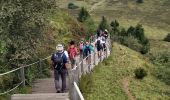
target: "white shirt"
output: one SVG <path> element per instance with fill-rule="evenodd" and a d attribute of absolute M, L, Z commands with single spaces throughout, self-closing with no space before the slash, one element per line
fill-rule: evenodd
<path fill-rule="evenodd" d="M 68 52 L 65 50 L 64 53 L 65 54 L 68 59 L 69 57 Z"/>

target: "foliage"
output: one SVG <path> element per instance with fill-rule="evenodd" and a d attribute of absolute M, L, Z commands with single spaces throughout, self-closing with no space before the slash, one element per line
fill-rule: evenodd
<path fill-rule="evenodd" d="M 102 30 L 103 32 L 105 29 L 109 29 L 109 24 L 108 26 L 107 20 L 104 15 L 103 17 L 102 15 L 102 19 L 98 27 L 98 29 Z"/>
<path fill-rule="evenodd" d="M 148 40 L 145 36 L 143 26 L 139 24 L 135 26 L 137 27 L 130 26 L 127 30 L 124 28 L 119 28 L 119 23 L 115 20 L 116 21 L 112 21 L 110 25 L 112 28 L 112 34 L 113 32 L 112 37 L 113 41 L 115 41 L 120 42 L 120 43 L 129 47 L 132 49 L 142 53 L 142 54 L 146 54 L 150 49 L 149 41 Z"/>
<path fill-rule="evenodd" d="M 118 33 L 119 29 L 118 30 L 119 26 L 119 22 L 117 20 L 113 20 L 115 21 L 112 21 L 110 25 L 112 28 L 112 30 L 114 34 Z"/>
<path fill-rule="evenodd" d="M 94 20 L 92 18 L 88 18 L 84 23 L 84 25 L 88 28 L 85 30 L 89 31 L 87 33 L 88 36 L 90 36 L 95 33 L 97 26 L 95 24 Z"/>
<path fill-rule="evenodd" d="M 170 42 L 170 32 L 164 39 L 164 41 Z"/>
<path fill-rule="evenodd" d="M 68 9 L 75 9 L 80 8 L 78 6 L 73 3 L 69 3 L 68 5 Z"/>
<path fill-rule="evenodd" d="M 158 52 L 155 54 L 151 54 L 148 56 L 150 59 L 156 66 L 154 71 L 154 75 L 160 80 L 164 82 L 169 85 L 170 85 L 170 66 L 169 68 L 170 64 L 170 52 L 165 51 L 163 52 Z"/>
<path fill-rule="evenodd" d="M 137 0 L 137 3 L 143 3 L 145 1 L 143 0 Z"/>
<path fill-rule="evenodd" d="M 79 20 L 77 21 L 83 22 L 87 20 L 90 16 L 89 12 L 83 7 L 82 7 L 79 13 L 79 15 L 77 19 Z"/>
<path fill-rule="evenodd" d="M 137 79 L 143 79 L 146 75 L 147 77 L 147 73 L 146 70 L 142 68 L 139 68 L 134 71 L 134 72 Z"/>

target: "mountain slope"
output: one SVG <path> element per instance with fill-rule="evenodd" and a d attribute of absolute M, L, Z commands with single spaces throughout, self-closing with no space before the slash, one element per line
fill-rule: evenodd
<path fill-rule="evenodd" d="M 154 67 L 149 61 L 149 60 L 137 52 L 134 51 L 126 47 L 116 43 L 115 44 L 114 42 L 113 47 L 112 55 L 102 63 L 95 67 L 95 68 L 92 74 L 88 75 L 83 78 L 81 84 L 80 82 L 81 89 L 85 97 L 85 99 L 90 100 L 126 100 L 129 98 L 130 100 L 137 99 L 148 100 L 146 99 L 153 100 L 166 99 L 170 99 L 168 94 L 170 91 L 169 86 L 162 82 L 154 76 L 153 71 L 154 73 Z M 147 70 L 148 74 L 143 80 L 138 80 L 134 78 L 134 69 L 141 67 Z M 91 78 L 86 78 L 89 77 Z"/>

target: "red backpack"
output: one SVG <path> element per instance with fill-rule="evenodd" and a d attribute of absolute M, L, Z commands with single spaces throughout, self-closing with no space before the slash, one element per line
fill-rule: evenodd
<path fill-rule="evenodd" d="M 75 47 L 71 48 L 71 46 L 68 50 L 69 55 L 70 59 L 74 59 L 77 54 L 77 48 Z"/>

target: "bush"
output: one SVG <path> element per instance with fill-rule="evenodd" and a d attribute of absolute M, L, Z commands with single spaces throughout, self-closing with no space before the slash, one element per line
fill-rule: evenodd
<path fill-rule="evenodd" d="M 137 3 L 143 3 L 145 1 L 143 0 L 137 0 Z"/>
<path fill-rule="evenodd" d="M 109 24 L 108 26 L 107 20 L 105 16 L 102 16 L 102 19 L 98 27 L 98 29 L 102 30 L 103 32 L 105 29 L 109 29 Z"/>
<path fill-rule="evenodd" d="M 77 19 L 79 20 L 77 21 L 84 22 L 89 18 L 90 18 L 90 15 L 88 11 L 83 7 L 82 7 L 79 13 L 79 15 Z"/>
<path fill-rule="evenodd" d="M 170 32 L 164 39 L 164 41 L 170 42 Z"/>
<path fill-rule="evenodd" d="M 75 9 L 80 8 L 78 6 L 73 3 L 69 3 L 68 5 L 68 9 Z"/>
<path fill-rule="evenodd" d="M 142 68 L 139 68 L 135 70 L 135 77 L 138 79 L 143 79 L 146 75 L 147 77 L 147 73 L 146 70 Z"/>

